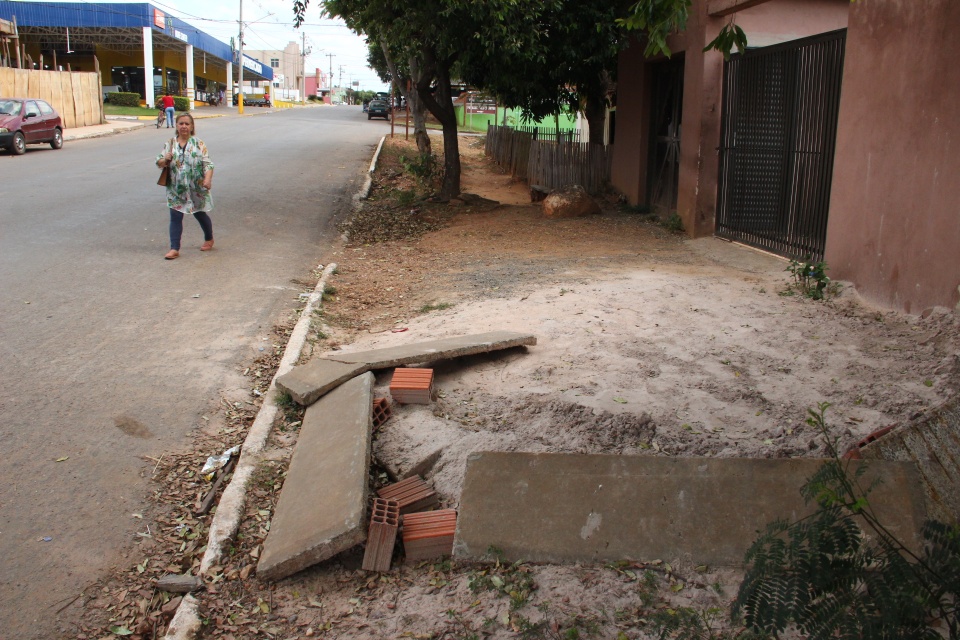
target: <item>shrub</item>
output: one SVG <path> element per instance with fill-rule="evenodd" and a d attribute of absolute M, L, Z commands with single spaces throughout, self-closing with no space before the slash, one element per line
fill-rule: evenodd
<path fill-rule="evenodd" d="M 190 101 L 185 97 L 177 96 L 173 96 L 174 100 L 174 107 L 177 112 L 187 112 L 190 108 Z M 157 98 L 155 108 L 160 109 L 162 96 Z"/>
<path fill-rule="evenodd" d="M 113 105 L 122 106 L 139 107 L 141 98 L 138 93 L 118 92 L 108 92 L 104 101 Z"/>

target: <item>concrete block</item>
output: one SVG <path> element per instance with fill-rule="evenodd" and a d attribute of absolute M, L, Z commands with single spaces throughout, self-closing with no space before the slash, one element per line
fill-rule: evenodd
<path fill-rule="evenodd" d="M 387 500 L 380 498 L 374 498 L 364 557 L 362 564 L 363 570 L 383 572 L 389 571 L 400 522 L 399 502 L 392 500 Z"/>
<path fill-rule="evenodd" d="M 372 398 L 374 379 L 373 373 L 365 373 L 338 387 L 307 409 L 287 476 L 257 568 L 258 576 L 266 580 L 278 580 L 331 557 L 364 541 L 366 534 L 366 515 L 372 432 Z"/>
<path fill-rule="evenodd" d="M 960 398 L 955 398 L 927 412 L 911 422 L 879 436 L 861 446 L 859 452 L 863 459 L 909 461 L 916 464 L 920 475 L 926 509 L 930 516 L 943 522 L 960 522 L 960 428 Z"/>
<path fill-rule="evenodd" d="M 673 559 L 687 559 L 700 564 L 739 566 L 745 552 L 768 523 L 780 517 L 793 521 L 813 511 L 798 492 L 805 481 L 821 467 L 822 459 L 753 459 L 669 458 L 645 456 L 503 453 L 473 453 L 468 460 L 454 550 L 455 557 L 481 559 L 492 545 L 502 550 L 508 560 L 556 562 Z M 918 549 L 919 531 L 925 516 L 916 468 L 911 464 L 884 461 L 870 465 L 863 484 L 879 476 L 883 481 L 870 496 L 871 504 L 886 526 L 906 544 Z"/>
<path fill-rule="evenodd" d="M 506 331 L 495 331 L 485 333 L 353 353 L 333 353 L 323 358 L 316 358 L 277 378 L 276 383 L 279 388 L 289 393 L 294 400 L 303 405 L 309 405 L 322 395 L 351 377 L 367 371 L 391 368 L 410 364 L 423 363 L 536 344 L 536 336 Z"/>

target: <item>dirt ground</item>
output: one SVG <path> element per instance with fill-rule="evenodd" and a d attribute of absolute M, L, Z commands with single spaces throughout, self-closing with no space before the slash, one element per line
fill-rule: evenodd
<path fill-rule="evenodd" d="M 373 454 L 384 466 L 406 468 L 441 448 L 440 458 L 426 475 L 446 507 L 458 508 L 467 454 L 483 450 L 769 458 L 823 455 L 822 445 L 805 421 L 808 408 L 829 401 L 828 419 L 847 448 L 883 426 L 902 423 L 943 402 L 960 384 L 960 322 L 953 311 L 937 308 L 915 317 L 869 307 L 848 283 L 828 301 L 814 301 L 790 291 L 786 261 L 713 238 L 692 241 L 606 199 L 600 217 L 546 220 L 526 189 L 484 158 L 480 138 L 463 138 L 464 192 L 481 196 L 443 205 L 412 198 L 413 183 L 400 171 L 400 155 L 414 156 L 413 145 L 387 144 L 366 212 L 345 227 L 345 242 L 329 254 L 339 266 L 313 334 L 312 352 L 362 350 L 493 330 L 529 331 L 538 337 L 537 346 L 436 364 L 437 400 L 430 406 L 394 406 L 394 416 L 378 431 Z M 404 564 L 398 554 L 392 572 L 380 575 L 360 571 L 360 548 L 273 585 L 259 582 L 253 570 L 296 436 L 300 412 L 290 407 L 271 438 L 271 461 L 262 468 L 235 548 L 200 597 L 207 638 L 534 638 L 653 638 L 657 619 L 686 616 L 731 631 L 723 613 L 738 585 L 738 572 L 671 558 L 633 558 L 607 565 Z M 113 637 L 121 626 L 143 639 L 162 632 L 176 601 L 152 589 L 152 581 L 167 571 L 186 571 L 198 564 L 208 521 L 188 513 L 206 485 L 189 470 L 218 448 L 240 442 L 258 398 L 254 397 L 229 402 L 191 453 L 158 462 L 153 535 L 136 541 L 145 560 L 84 594 L 78 639 Z M 244 372 L 262 392 L 276 357 L 254 363 Z M 388 478 L 379 466 L 370 481 L 376 486 Z M 388 372 L 377 377 L 378 389 L 386 395 Z"/>

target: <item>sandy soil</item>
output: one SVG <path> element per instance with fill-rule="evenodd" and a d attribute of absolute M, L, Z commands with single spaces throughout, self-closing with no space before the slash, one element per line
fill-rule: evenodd
<path fill-rule="evenodd" d="M 822 455 L 821 445 L 805 421 L 808 408 L 830 401 L 829 417 L 847 447 L 885 425 L 901 423 L 944 401 L 960 384 L 960 322 L 955 314 L 938 308 L 920 317 L 879 310 L 862 303 L 848 284 L 837 297 L 824 303 L 789 294 L 785 260 L 716 239 L 689 240 L 607 201 L 602 215 L 587 219 L 546 220 L 525 189 L 488 162 L 475 142 L 464 140 L 464 190 L 500 204 L 470 200 L 452 206 L 417 202 L 391 216 L 408 216 L 411 227 L 437 229 L 419 237 L 335 248 L 329 258 L 340 266 L 314 344 L 314 352 L 362 350 L 500 329 L 530 332 L 538 336 L 537 346 L 436 364 L 437 402 L 428 406 L 398 406 L 377 437 L 373 453 L 385 466 L 407 468 L 440 448 L 440 457 L 427 476 L 447 506 L 458 507 L 467 454 L 481 450 L 611 453 L 660 456 L 787 457 Z M 206 637 L 361 638 L 654 637 L 650 621 L 658 612 L 725 607 L 736 590 L 737 571 L 695 566 L 667 558 L 639 558 L 606 566 L 403 564 L 381 577 L 359 571 L 360 548 L 274 585 L 261 584 L 251 572 L 295 437 L 296 415 L 272 438 L 274 463 L 265 468 L 235 553 L 224 562 L 222 578 L 202 600 Z M 368 210 L 386 211 L 382 195 L 411 187 L 395 170 L 401 149 L 387 148 Z M 523 598 L 519 608 L 510 607 L 510 584 Z M 378 389 L 386 393 L 389 373 L 378 376 Z M 501 577 L 508 589 L 489 586 L 492 575 Z M 379 469 L 372 482 L 387 481 Z"/>

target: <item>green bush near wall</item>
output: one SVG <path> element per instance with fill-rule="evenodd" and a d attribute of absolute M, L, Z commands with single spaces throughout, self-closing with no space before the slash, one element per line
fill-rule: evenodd
<path fill-rule="evenodd" d="M 187 97 L 173 96 L 174 100 L 174 106 L 175 110 L 179 112 L 183 112 L 188 111 L 190 107 L 190 103 Z M 162 96 L 159 96 L 156 101 L 155 108 L 160 109 L 161 105 Z"/>
<path fill-rule="evenodd" d="M 115 92 L 111 92 L 106 94 L 105 102 L 109 103 L 113 105 L 122 106 L 139 107 L 141 99 L 139 93 Z"/>

